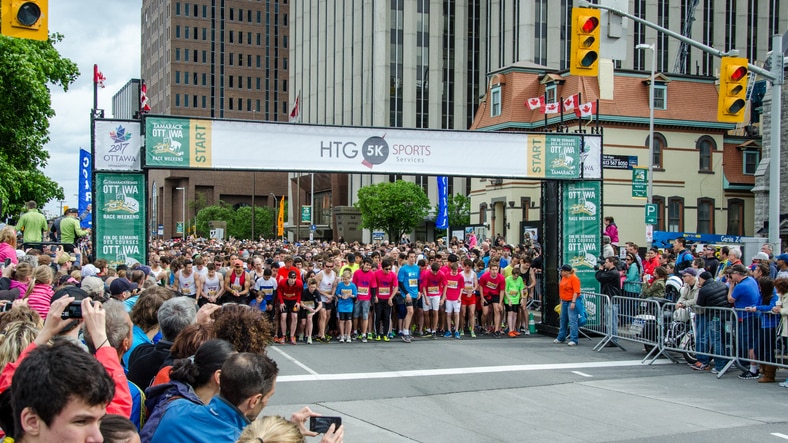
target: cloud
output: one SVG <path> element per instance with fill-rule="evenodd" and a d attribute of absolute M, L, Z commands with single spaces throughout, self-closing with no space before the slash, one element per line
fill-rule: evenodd
<path fill-rule="evenodd" d="M 132 78 L 140 78 L 140 0 L 114 0 L 108 1 L 84 0 L 77 3 L 58 1 L 49 3 L 49 31 L 63 34 L 64 40 L 55 46 L 60 54 L 76 63 L 81 75 L 66 93 L 58 87 L 50 86 L 52 97 L 52 105 L 56 115 L 50 122 L 50 141 L 45 147 L 50 154 L 50 159 L 44 173 L 64 188 L 66 206 L 77 206 L 79 148 L 90 150 L 90 113 L 93 106 L 93 65 L 98 64 L 100 71 L 106 76 L 105 89 L 98 89 L 98 109 L 104 109 L 107 117 L 112 116 L 112 96 Z M 44 209 L 54 215 L 60 209 L 60 201 L 48 202 Z"/>

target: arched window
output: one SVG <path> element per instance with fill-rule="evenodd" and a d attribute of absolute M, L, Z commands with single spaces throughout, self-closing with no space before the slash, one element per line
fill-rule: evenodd
<path fill-rule="evenodd" d="M 699 152 L 699 172 L 712 172 L 712 159 L 713 153 L 716 149 L 716 143 L 712 137 L 708 136 L 701 136 L 696 143 L 696 148 Z"/>
<path fill-rule="evenodd" d="M 654 133 L 653 156 L 653 165 L 655 169 L 664 169 L 663 160 L 663 153 L 667 145 L 665 137 L 660 133 Z M 650 146 L 649 145 L 648 136 L 645 143 L 646 147 Z"/>

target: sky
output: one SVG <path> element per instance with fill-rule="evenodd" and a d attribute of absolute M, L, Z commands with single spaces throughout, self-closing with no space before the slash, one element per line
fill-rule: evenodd
<path fill-rule="evenodd" d="M 44 148 L 51 154 L 44 173 L 64 188 L 65 197 L 64 205 L 77 206 L 79 154 L 80 147 L 90 152 L 90 114 L 93 104 L 93 65 L 97 64 L 106 78 L 104 89 L 98 88 L 98 109 L 104 109 L 106 118 L 112 116 L 112 96 L 122 88 L 129 80 L 140 76 L 140 19 L 141 0 L 61 0 L 49 2 L 49 33 L 57 32 L 64 36 L 64 40 L 54 46 L 60 54 L 76 63 L 81 74 L 65 93 L 59 86 L 50 85 L 52 105 L 56 115 L 50 121 L 50 141 Z M 52 215 L 60 212 L 61 201 L 52 201 L 45 205 L 44 210 Z"/>

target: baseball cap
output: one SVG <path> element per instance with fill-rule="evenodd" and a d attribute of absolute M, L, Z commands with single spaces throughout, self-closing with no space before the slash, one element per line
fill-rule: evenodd
<path fill-rule="evenodd" d="M 692 268 L 688 268 L 682 271 L 681 270 L 681 275 L 690 275 L 694 277 L 696 277 L 698 276 L 698 272 L 696 269 Z"/>
<path fill-rule="evenodd" d="M 65 211 L 66 214 L 73 213 L 78 213 L 78 209 L 73 207 L 69 208 Z"/>
<path fill-rule="evenodd" d="M 76 261 L 76 257 L 68 253 L 64 253 L 58 258 L 57 263 L 58 265 L 62 265 L 70 261 L 70 262 L 74 262 Z"/>
<path fill-rule="evenodd" d="M 82 279 L 80 287 L 88 293 L 92 294 L 96 294 L 103 295 L 105 291 L 104 286 L 104 282 L 100 278 L 93 276 L 89 276 Z"/>
<path fill-rule="evenodd" d="M 764 252 L 759 252 L 755 254 L 755 256 L 751 259 L 754 260 L 763 260 L 768 261 L 769 259 L 769 255 Z"/>
<path fill-rule="evenodd" d="M 51 298 L 50 304 L 60 298 L 70 296 L 75 298 L 75 301 L 79 301 L 89 297 L 89 295 L 82 289 L 75 286 L 69 285 L 63 287 L 54 293 Z"/>
<path fill-rule="evenodd" d="M 145 265 L 141 265 L 136 269 L 141 271 L 147 276 L 149 276 L 151 272 L 151 268 L 149 266 Z"/>
<path fill-rule="evenodd" d="M 124 278 L 116 278 L 110 285 L 110 295 L 119 295 L 127 291 L 131 291 L 137 288 L 139 286 L 135 283 L 131 282 Z"/>
<path fill-rule="evenodd" d="M 87 264 L 83 266 L 81 270 L 81 274 L 83 278 L 87 277 L 96 276 L 98 275 L 98 269 L 92 264 Z"/>
<path fill-rule="evenodd" d="M 713 277 L 711 273 L 707 271 L 703 271 L 705 272 L 700 273 L 699 278 L 705 280 L 703 281 L 707 281 L 713 279 Z"/>
<path fill-rule="evenodd" d="M 458 262 L 459 260 L 458 256 L 455 254 L 449 254 L 447 259 L 449 263 L 450 262 Z"/>
<path fill-rule="evenodd" d="M 565 264 L 560 267 L 560 271 L 563 271 L 570 272 L 573 270 L 572 266 L 568 264 Z"/>
<path fill-rule="evenodd" d="M 781 260 L 787 263 L 788 263 L 788 253 L 784 253 L 777 256 L 776 255 L 776 260 Z"/>
<path fill-rule="evenodd" d="M 290 271 L 288 274 L 288 278 L 297 278 L 297 273 L 294 271 Z"/>

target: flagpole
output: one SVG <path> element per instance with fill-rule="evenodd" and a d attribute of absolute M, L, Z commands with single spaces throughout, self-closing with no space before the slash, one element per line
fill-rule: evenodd
<path fill-rule="evenodd" d="M 94 69 L 93 90 L 93 112 L 95 113 L 97 110 L 97 94 L 98 84 L 97 80 L 98 74 L 98 68 L 97 64 L 94 64 Z"/>
<path fill-rule="evenodd" d="M 544 125 L 544 131 L 547 132 L 548 132 L 547 123 L 547 113 L 545 112 L 546 110 L 545 108 L 547 104 L 547 94 L 545 91 L 544 96 L 544 103 L 543 107 Z"/>
<path fill-rule="evenodd" d="M 575 113 L 577 113 L 582 103 L 582 96 L 580 92 L 578 92 L 577 95 L 577 100 L 576 104 Z M 583 132 L 582 119 L 582 113 L 578 118 L 578 132 L 581 133 Z"/>

